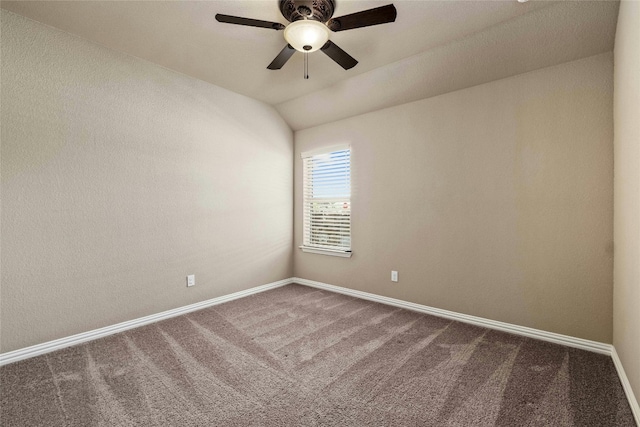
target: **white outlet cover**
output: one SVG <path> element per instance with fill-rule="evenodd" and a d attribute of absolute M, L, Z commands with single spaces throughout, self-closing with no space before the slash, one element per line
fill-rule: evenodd
<path fill-rule="evenodd" d="M 190 287 L 195 285 L 195 275 L 188 275 L 187 278 L 187 286 Z"/>
<path fill-rule="evenodd" d="M 398 271 L 392 271 L 391 274 L 391 281 L 396 282 L 398 282 Z"/>

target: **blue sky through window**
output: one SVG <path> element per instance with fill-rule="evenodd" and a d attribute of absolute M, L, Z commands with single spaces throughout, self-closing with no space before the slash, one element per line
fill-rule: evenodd
<path fill-rule="evenodd" d="M 346 198 L 350 197 L 350 150 L 341 150 L 313 157 L 313 163 L 311 176 L 314 199 L 321 198 Z"/>

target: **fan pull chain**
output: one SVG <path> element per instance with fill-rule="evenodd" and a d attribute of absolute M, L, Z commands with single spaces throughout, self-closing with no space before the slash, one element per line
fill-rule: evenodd
<path fill-rule="evenodd" d="M 309 79 L 308 70 L 308 53 L 305 52 L 304 55 L 304 79 Z"/>

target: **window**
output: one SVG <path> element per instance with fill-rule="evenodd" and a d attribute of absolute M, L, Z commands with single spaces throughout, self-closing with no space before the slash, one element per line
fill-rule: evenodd
<path fill-rule="evenodd" d="M 331 255 L 351 257 L 351 151 L 349 146 L 328 148 L 312 152 L 302 153 L 303 165 L 303 247 L 303 251 Z"/>

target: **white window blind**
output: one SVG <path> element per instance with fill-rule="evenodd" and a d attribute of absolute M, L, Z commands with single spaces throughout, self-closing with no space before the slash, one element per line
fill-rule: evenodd
<path fill-rule="evenodd" d="M 347 147 L 334 147 L 321 152 L 303 153 L 303 248 L 314 249 L 330 252 L 351 253 L 351 149 Z"/>

